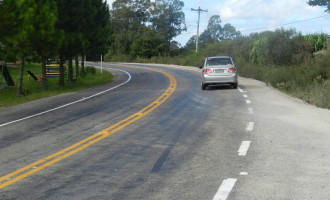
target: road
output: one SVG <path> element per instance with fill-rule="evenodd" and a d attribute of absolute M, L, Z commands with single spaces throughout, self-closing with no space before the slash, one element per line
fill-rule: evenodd
<path fill-rule="evenodd" d="M 312 106 L 283 94 L 257 81 L 240 77 L 238 91 L 227 86 L 213 87 L 205 91 L 201 91 L 199 72 L 195 68 L 170 65 L 152 65 L 107 63 L 102 66 L 115 74 L 114 82 L 82 91 L 43 99 L 0 110 L 0 200 L 19 199 L 62 199 L 189 199 L 204 200 L 237 199 L 241 200 L 292 199 L 330 199 L 330 111 Z"/>

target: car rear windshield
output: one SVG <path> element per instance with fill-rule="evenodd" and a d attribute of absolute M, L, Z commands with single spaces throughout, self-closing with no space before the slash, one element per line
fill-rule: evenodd
<path fill-rule="evenodd" d="M 232 65 L 231 59 L 229 58 L 208 58 L 206 65 L 208 66 L 223 65 Z"/>

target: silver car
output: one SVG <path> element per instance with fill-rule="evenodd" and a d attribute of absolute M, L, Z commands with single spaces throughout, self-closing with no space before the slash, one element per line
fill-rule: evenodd
<path fill-rule="evenodd" d="M 236 64 L 235 66 L 232 58 L 228 56 L 218 56 L 214 57 L 207 57 L 204 62 L 203 66 L 200 67 L 202 75 L 201 76 L 202 80 L 201 82 L 201 86 L 202 90 L 205 90 L 208 85 L 216 85 L 229 84 L 235 89 L 237 89 L 238 83 L 237 77 L 238 77 Z"/>

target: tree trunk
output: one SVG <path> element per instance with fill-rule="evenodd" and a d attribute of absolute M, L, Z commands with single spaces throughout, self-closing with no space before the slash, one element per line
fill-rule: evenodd
<path fill-rule="evenodd" d="M 24 67 L 25 55 L 23 54 L 22 53 L 21 60 L 19 74 L 18 81 L 17 96 L 18 97 L 19 97 L 23 96 L 23 83 L 24 71 Z"/>
<path fill-rule="evenodd" d="M 63 55 L 60 55 L 60 66 L 59 73 L 60 71 L 59 86 L 60 88 L 64 88 L 64 84 L 65 86 L 64 81 L 65 77 L 64 76 L 64 60 Z"/>
<path fill-rule="evenodd" d="M 75 73 L 75 78 L 77 79 L 79 75 L 79 64 L 78 55 L 75 59 L 75 70 L 76 68 Z"/>
<path fill-rule="evenodd" d="M 42 78 L 41 76 L 42 80 L 43 88 L 44 91 L 48 91 L 48 83 L 46 73 L 46 58 L 42 58 Z"/>
<path fill-rule="evenodd" d="M 68 61 L 68 79 L 69 83 L 73 83 L 73 64 L 71 56 Z"/>
<path fill-rule="evenodd" d="M 81 70 L 82 74 L 85 74 L 85 61 L 84 63 L 85 59 L 85 55 L 83 54 L 82 53 L 81 60 L 82 58 L 81 63 Z"/>

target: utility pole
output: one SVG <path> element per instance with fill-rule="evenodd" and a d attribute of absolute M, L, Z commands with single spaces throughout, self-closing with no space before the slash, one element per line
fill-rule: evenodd
<path fill-rule="evenodd" d="M 103 74 L 103 55 L 101 53 L 101 74 Z"/>
<path fill-rule="evenodd" d="M 197 11 L 198 13 L 198 20 L 197 31 L 196 46 L 196 54 L 198 51 L 199 36 L 199 31 L 200 17 L 200 13 L 203 12 L 208 12 L 207 8 L 206 10 L 203 10 L 199 7 L 200 8 L 196 9 L 191 8 L 192 11 Z"/>

